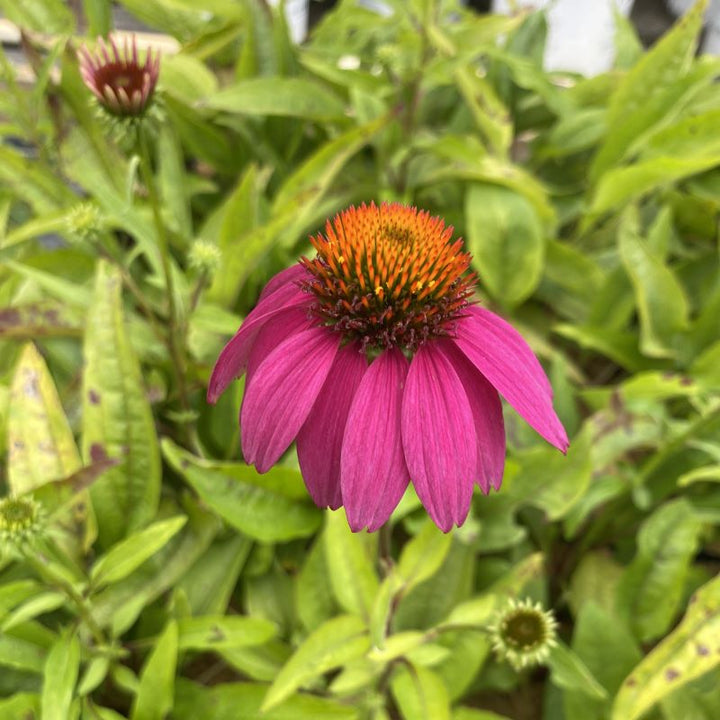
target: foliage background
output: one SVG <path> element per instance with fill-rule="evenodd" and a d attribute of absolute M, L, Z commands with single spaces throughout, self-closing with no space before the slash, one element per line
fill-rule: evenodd
<path fill-rule="evenodd" d="M 163 56 L 152 146 L 154 173 L 145 177 L 123 131 L 102 118 L 79 78 L 75 49 L 81 40 L 110 30 L 109 3 L 84 0 L 82 25 L 61 0 L 1 1 L 0 9 L 24 30 L 23 45 L 35 79 L 23 85 L 5 57 L 0 105 L 0 437 L 4 494 L 31 494 L 47 509 L 53 542 L 19 560 L 5 552 L 0 567 L 0 719 L 244 718 L 431 719 L 700 720 L 720 717 L 720 582 L 716 576 L 720 551 L 720 292 L 718 218 L 720 179 L 720 63 L 695 56 L 703 1 L 646 54 L 628 24 L 618 16 L 616 67 L 591 80 L 541 71 L 546 24 L 541 14 L 477 17 L 446 0 L 385 0 L 395 14 L 379 16 L 344 0 L 300 48 L 290 43 L 282 15 L 259 0 L 122 0 L 130 14 L 178 40 L 179 52 Z M 466 526 L 444 536 L 431 525 L 410 491 L 382 535 L 350 534 L 342 513 L 321 512 L 308 501 L 293 451 L 265 476 L 242 464 L 237 427 L 241 382 L 210 408 L 203 398 L 211 365 L 268 278 L 308 250 L 307 236 L 339 209 L 368 199 L 409 201 L 444 217 L 468 243 L 482 281 L 482 301 L 519 326 L 548 369 L 572 444 L 566 459 L 546 445 L 508 410 L 509 460 L 501 493 L 476 497 Z M 562 642 L 546 667 L 518 673 L 492 656 L 486 627 L 508 597 L 537 599 L 557 614 Z M 216 269 L 198 262 L 197 239 L 217 246 L 223 259 Z M 159 190 L 161 214 L 153 219 L 151 188 Z"/>

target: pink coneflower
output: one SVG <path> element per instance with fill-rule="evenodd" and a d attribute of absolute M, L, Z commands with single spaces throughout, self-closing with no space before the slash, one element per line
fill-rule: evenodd
<path fill-rule="evenodd" d="M 94 94 L 103 107 L 112 114 L 125 117 L 142 115 L 151 100 L 159 76 L 160 58 L 159 51 L 154 54 L 149 50 L 143 64 L 139 61 L 136 41 L 134 35 L 130 42 L 126 36 L 123 48 L 120 48 L 113 38 L 109 38 L 109 44 L 99 37 L 97 51 L 93 55 L 86 46 L 79 49 L 81 75 L 86 85 Z"/>
<path fill-rule="evenodd" d="M 247 373 L 241 416 L 241 439 L 245 458 L 261 472 L 267 471 L 296 439 L 299 462 L 309 492 L 318 507 L 345 508 L 351 529 L 377 529 L 389 518 L 410 481 L 434 522 L 444 531 L 465 521 L 476 482 L 485 494 L 500 487 L 504 468 L 505 436 L 499 392 L 541 436 L 564 452 L 568 447 L 567 435 L 552 407 L 552 390 L 542 367 L 524 340 L 506 321 L 472 302 L 474 275 L 467 273 L 471 259 L 441 219 L 402 204 L 354 206 L 336 216 L 312 242 L 317 255 L 277 274 L 266 286 L 258 303 L 220 355 L 210 380 L 207 399 L 213 403 L 235 377 Z"/>

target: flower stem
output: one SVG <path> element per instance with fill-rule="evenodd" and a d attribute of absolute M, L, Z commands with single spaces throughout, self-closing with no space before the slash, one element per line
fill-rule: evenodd
<path fill-rule="evenodd" d="M 26 548 L 23 552 L 23 558 L 44 580 L 58 588 L 65 594 L 75 607 L 79 616 L 85 624 L 92 635 L 96 645 L 101 646 L 107 645 L 107 640 L 102 629 L 95 620 L 85 598 L 73 587 L 72 583 L 53 570 L 49 561 L 44 556 Z"/>
<path fill-rule="evenodd" d="M 141 172 L 148 194 L 152 211 L 166 288 L 168 308 L 168 349 L 182 409 L 188 411 L 190 406 L 185 378 L 185 361 L 184 352 L 179 339 L 183 336 L 176 304 L 169 245 L 165 228 L 161 213 L 159 193 L 156 186 L 152 163 L 149 140 L 146 129 L 142 123 L 138 126 L 137 141 Z"/>

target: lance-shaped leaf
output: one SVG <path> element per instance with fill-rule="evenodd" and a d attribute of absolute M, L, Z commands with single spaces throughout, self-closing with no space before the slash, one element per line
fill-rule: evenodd
<path fill-rule="evenodd" d="M 185 524 L 187 519 L 184 515 L 160 521 L 126 538 L 115 545 L 95 563 L 90 574 L 91 582 L 96 586 L 115 583 L 126 577 L 139 566 L 163 547 Z"/>
<path fill-rule="evenodd" d="M 263 618 L 238 616 L 204 616 L 183 618 L 179 623 L 179 649 L 210 650 L 228 649 L 260 645 L 271 639 L 278 632 L 275 624 Z"/>
<path fill-rule="evenodd" d="M 149 657 L 142 671 L 137 694 L 131 716 L 131 720 L 164 720 L 173 706 L 175 673 L 177 663 L 178 645 L 178 628 L 176 620 L 171 620 L 163 632 Z"/>
<path fill-rule="evenodd" d="M 94 300 L 89 314 L 84 346 L 85 368 L 83 379 L 83 431 L 82 446 L 84 458 L 89 459 L 102 450 L 109 456 L 121 461 L 119 465 L 109 470 L 91 487 L 91 497 L 98 520 L 100 545 L 108 547 L 149 521 L 156 513 L 160 487 L 160 459 L 157 438 L 151 409 L 143 388 L 140 367 L 127 335 L 121 301 L 121 283 L 118 272 L 102 261 L 98 266 Z"/>
<path fill-rule="evenodd" d="M 317 530 L 321 522 L 321 513 L 308 503 L 288 498 L 281 493 L 238 479 L 220 467 L 213 467 L 164 439 L 162 446 L 166 459 L 197 493 L 204 503 L 228 523 L 243 533 L 262 542 L 277 542 L 308 536 Z M 250 476 L 258 474 L 248 467 Z M 271 470 L 267 475 L 273 474 L 276 470 Z M 282 468 L 275 469 L 282 474 Z"/>
<path fill-rule="evenodd" d="M 375 544 L 373 536 L 363 533 L 351 533 L 344 512 L 328 512 L 326 514 L 326 527 L 324 533 L 325 556 L 330 577 L 330 583 L 334 594 L 341 607 L 347 611 L 368 618 L 379 587 L 379 582 L 373 566 Z"/>
<path fill-rule="evenodd" d="M 266 711 L 277 705 L 299 688 L 328 671 L 341 666 L 365 654 L 370 646 L 367 630 L 362 620 L 358 616 L 343 615 L 332 619 L 323 624 L 308 637 L 282 669 L 271 686 L 265 698 L 261 710 Z"/>
<path fill-rule="evenodd" d="M 612 720 L 636 720 L 656 703 L 678 688 L 708 672 L 720 664 L 720 654 L 718 650 L 718 638 L 720 634 L 720 576 L 717 576 L 700 588 L 690 599 L 687 611 L 678 627 L 663 640 L 646 656 L 626 679 L 616 697 L 613 709 Z"/>
<path fill-rule="evenodd" d="M 637 213 L 634 209 L 629 209 L 623 216 L 618 237 L 620 256 L 634 288 L 640 323 L 640 344 L 642 352 L 652 357 L 673 357 L 680 333 L 687 329 L 689 308 L 687 299 L 681 285 L 669 267 L 664 264 L 652 254 L 644 241 L 639 237 Z"/>
<path fill-rule="evenodd" d="M 76 682 L 78 677 L 80 662 L 80 646 L 75 630 L 68 629 L 60 638 L 50 650 L 45 666 L 41 703 L 41 715 L 44 720 L 66 720 L 69 716 L 70 707 Z"/>
<path fill-rule="evenodd" d="M 604 171 L 620 160 L 637 137 L 652 127 L 673 109 L 684 89 L 681 81 L 687 72 L 694 53 L 707 0 L 700 0 L 651 51 L 646 54 L 623 79 L 612 96 L 608 110 L 608 132 L 604 142 L 594 160 L 591 172 L 592 179 L 597 180 Z"/>
<path fill-rule="evenodd" d="M 635 558 L 622 577 L 618 589 L 620 608 L 639 640 L 648 641 L 663 635 L 673 621 L 682 601 L 685 582 L 691 561 L 696 552 L 701 526 L 691 505 L 684 499 L 678 499 L 662 506 L 647 519 L 638 533 L 638 549 Z"/>
<path fill-rule="evenodd" d="M 430 670 L 420 666 L 412 665 L 399 666 L 393 676 L 391 684 L 392 693 L 400 709 L 402 716 L 405 720 L 450 720 L 451 716 L 450 702 L 446 688 L 439 676 Z"/>
<path fill-rule="evenodd" d="M 8 437 L 9 452 L 8 477 L 10 488 L 13 494 L 20 495 L 39 487 L 52 480 L 64 477 L 73 473 L 80 467 L 80 458 L 75 442 L 52 379 L 43 359 L 33 344 L 29 343 L 24 347 L 12 382 L 9 408 Z"/>

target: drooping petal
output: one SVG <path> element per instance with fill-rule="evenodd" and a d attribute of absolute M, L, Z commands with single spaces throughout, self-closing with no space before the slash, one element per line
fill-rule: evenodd
<path fill-rule="evenodd" d="M 291 283 L 297 286 L 300 281 L 304 279 L 310 279 L 311 277 L 305 268 L 297 263 L 281 271 L 272 277 L 267 283 L 260 294 L 259 299 L 261 301 L 268 296 L 284 285 Z"/>
<path fill-rule="evenodd" d="M 264 324 L 257 334 L 253 342 L 247 364 L 247 374 L 246 383 L 249 383 L 256 370 L 264 360 L 279 344 L 293 335 L 312 326 L 313 320 L 309 316 L 306 308 L 302 306 L 290 306 L 277 313 Z"/>
<path fill-rule="evenodd" d="M 477 439 L 477 464 L 475 480 L 486 495 L 491 486 L 496 490 L 500 489 L 504 470 L 506 447 L 505 432 L 501 401 L 497 392 L 459 349 L 451 341 L 440 340 L 450 359 L 463 385 L 472 411 Z"/>
<path fill-rule="evenodd" d="M 351 404 L 360 383 L 367 369 L 367 362 L 357 343 L 352 343 L 340 349 L 319 395 L 297 437 L 297 448 L 299 463 L 305 483 L 314 501 L 318 506 L 336 509 L 342 505 L 342 498 L 340 481 L 342 443 Z"/>
<path fill-rule="evenodd" d="M 543 389 L 548 395 L 553 396 L 553 388 L 542 366 L 532 350 L 520 333 L 509 323 L 498 315 L 478 305 L 473 305 L 468 308 L 470 315 L 474 320 L 477 328 L 482 328 L 482 332 L 492 340 L 502 354 L 506 355 L 513 364 L 524 366 L 532 377 Z"/>
<path fill-rule="evenodd" d="M 393 349 L 382 353 L 367 369 L 358 387 L 349 411 L 341 453 L 341 483 L 342 497 L 351 530 L 358 531 L 365 527 L 372 531 L 380 527 L 388 518 L 400 500 L 409 482 L 409 475 L 403 454 L 400 429 L 402 393 L 409 363 L 399 349 Z"/>
<path fill-rule="evenodd" d="M 244 373 L 246 368 L 251 349 L 257 334 L 267 321 L 286 308 L 292 306 L 307 307 L 310 301 L 309 297 L 298 288 L 291 284 L 285 284 L 263 300 L 249 313 L 238 331 L 222 350 L 213 370 L 208 386 L 207 397 L 208 402 L 214 403 L 232 380 Z"/>
<path fill-rule="evenodd" d="M 545 439 L 563 452 L 567 451 L 568 441 L 565 430 L 553 408 L 549 382 L 539 363 L 530 349 L 517 331 L 497 316 L 481 308 L 473 307 L 470 315 L 457 322 L 457 336 L 453 341 L 480 372 L 533 428 Z"/>
<path fill-rule="evenodd" d="M 296 333 L 278 345 L 258 367 L 246 389 L 241 411 L 241 435 L 243 452 L 247 463 L 255 465 L 259 472 L 266 472 L 282 455 L 294 439 L 312 407 L 332 365 L 340 343 L 340 336 L 320 327 L 314 327 Z"/>
<path fill-rule="evenodd" d="M 466 518 L 471 501 L 477 458 L 474 418 L 464 387 L 442 345 L 428 341 L 419 348 L 410 365 L 402 401 L 402 439 L 405 458 L 413 484 L 421 501 L 438 527 L 446 533 L 455 524 L 460 525 Z"/>

